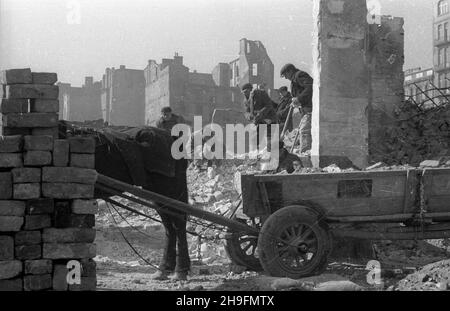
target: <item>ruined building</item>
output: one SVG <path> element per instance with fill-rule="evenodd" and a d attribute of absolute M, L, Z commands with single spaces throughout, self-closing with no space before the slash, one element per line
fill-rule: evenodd
<path fill-rule="evenodd" d="M 144 109 L 145 105 L 145 79 L 143 70 L 128 69 L 122 64 L 119 69 L 111 68 L 107 68 L 103 76 L 101 90 L 101 108 L 103 120 L 112 125 L 141 126 L 145 123 Z"/>
<path fill-rule="evenodd" d="M 195 71 L 191 72 L 188 67 L 183 64 L 183 57 L 176 54 L 173 59 L 163 59 L 160 64 L 153 60 L 149 60 L 148 65 L 144 70 L 146 83 L 145 94 L 145 116 L 147 125 L 154 125 L 160 116 L 161 107 L 170 106 L 176 114 L 182 114 L 186 120 L 192 122 L 194 116 L 202 116 L 204 124 L 211 122 L 211 117 L 215 109 L 229 109 L 242 111 L 242 96 L 239 87 L 246 83 L 252 83 L 256 86 L 264 84 L 266 89 L 272 96 L 276 96 L 276 92 L 272 91 L 274 83 L 274 67 L 263 44 L 259 41 L 251 41 L 243 38 L 240 42 L 239 58 L 229 63 L 220 63 L 213 69 L 212 73 L 199 73 Z"/>
<path fill-rule="evenodd" d="M 433 63 L 435 75 L 434 80 L 435 85 L 440 88 L 450 88 L 450 31 L 449 33 L 450 17 L 449 4 L 448 0 L 441 0 L 437 1 L 435 0 L 434 3 L 433 28 Z"/>
<path fill-rule="evenodd" d="M 97 120 L 102 118 L 101 107 L 101 82 L 94 82 L 92 77 L 86 77 L 84 85 L 80 87 L 74 87 L 67 83 L 58 83 L 59 91 L 59 101 L 60 105 L 59 114 L 60 119 L 71 121 Z"/>
<path fill-rule="evenodd" d="M 407 100 L 411 100 L 415 103 L 419 104 L 428 101 L 428 99 L 434 97 L 434 93 L 433 89 L 435 88 L 434 79 L 434 72 L 432 68 L 427 69 L 423 70 L 419 67 L 405 71 L 405 81 L 404 85 L 405 91 L 405 96 Z"/>

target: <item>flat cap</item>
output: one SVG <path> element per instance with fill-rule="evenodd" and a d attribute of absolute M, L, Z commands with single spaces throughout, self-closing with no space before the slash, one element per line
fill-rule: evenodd
<path fill-rule="evenodd" d="M 253 85 L 251 83 L 247 83 L 245 84 L 241 87 L 242 92 L 243 91 L 245 90 L 249 89 L 247 90 L 251 90 L 253 89 Z"/>
<path fill-rule="evenodd" d="M 279 88 L 278 91 L 280 92 L 284 91 L 288 91 L 288 88 L 285 86 L 283 86 Z"/>
<path fill-rule="evenodd" d="M 296 68 L 293 64 L 289 63 L 285 65 L 284 65 L 280 71 L 280 75 L 283 76 L 284 76 L 285 73 L 290 70 L 296 70 Z"/>

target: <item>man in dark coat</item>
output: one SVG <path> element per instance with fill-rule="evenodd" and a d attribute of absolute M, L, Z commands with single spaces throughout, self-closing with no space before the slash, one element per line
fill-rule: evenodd
<path fill-rule="evenodd" d="M 311 150 L 311 144 L 312 140 L 311 133 L 312 100 L 313 94 L 313 78 L 307 73 L 298 69 L 292 64 L 287 64 L 281 69 L 280 76 L 291 81 L 292 105 L 300 110 L 302 117 L 299 128 L 300 132 L 300 149 L 301 153 Z"/>
<path fill-rule="evenodd" d="M 284 128 L 285 124 L 287 125 L 287 130 L 292 132 L 293 128 L 293 124 L 292 113 L 288 121 L 289 110 L 290 112 L 292 100 L 292 96 L 287 87 L 284 86 L 279 89 L 280 97 L 280 102 L 277 107 L 277 115 L 279 122 L 280 126 L 280 130 L 281 132 Z"/>
<path fill-rule="evenodd" d="M 173 127 L 177 124 L 184 124 L 186 123 L 183 117 L 177 115 L 173 113 L 171 108 L 169 107 L 163 107 L 161 111 L 161 116 L 159 120 L 157 121 L 156 126 L 158 128 L 166 130 L 166 131 L 171 132 Z"/>

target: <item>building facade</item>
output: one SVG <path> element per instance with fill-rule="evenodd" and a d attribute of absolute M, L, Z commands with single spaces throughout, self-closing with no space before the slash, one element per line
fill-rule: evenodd
<path fill-rule="evenodd" d="M 434 91 L 435 87 L 434 80 L 435 80 L 433 68 L 423 70 L 419 67 L 405 71 L 405 81 L 404 85 L 405 91 L 405 98 L 414 102 L 418 104 L 428 101 L 430 98 L 434 98 Z"/>
<path fill-rule="evenodd" d="M 59 91 L 59 103 L 60 107 L 59 112 L 59 118 L 64 120 L 81 122 L 102 119 L 101 106 L 101 82 L 94 82 L 92 77 L 86 77 L 84 85 L 80 87 L 74 87 L 67 83 L 58 83 Z"/>
<path fill-rule="evenodd" d="M 448 88 L 450 88 L 450 34 L 449 30 L 450 24 L 450 7 L 449 0 L 434 0 L 433 38 L 433 51 L 434 83 L 438 88 L 443 89 L 445 93 L 448 93 Z"/>
<path fill-rule="evenodd" d="M 124 126 L 141 126 L 145 124 L 145 79 L 143 70 L 128 69 L 122 64 L 119 69 L 111 68 L 107 68 L 101 82 L 101 110 L 103 120 L 111 125 Z"/>

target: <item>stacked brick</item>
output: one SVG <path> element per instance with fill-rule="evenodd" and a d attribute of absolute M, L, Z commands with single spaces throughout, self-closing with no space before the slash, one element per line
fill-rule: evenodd
<path fill-rule="evenodd" d="M 1 72 L 1 113 L 2 121 L 0 141 L 0 290 L 25 290 L 29 291 L 48 290 L 94 290 L 96 286 L 96 265 L 92 259 L 96 254 L 95 243 L 95 215 L 98 205 L 94 199 L 94 187 L 97 176 L 94 166 L 95 141 L 90 138 L 74 137 L 67 139 L 58 139 L 58 100 L 58 88 L 53 85 L 56 81 L 56 73 L 33 73 L 28 69 L 20 69 Z M 81 266 L 79 277 L 68 263 L 75 259 Z M 69 272 L 75 273 L 73 279 L 68 278 Z"/>

